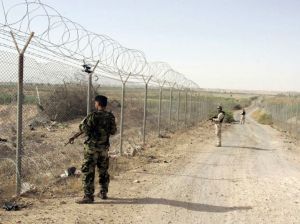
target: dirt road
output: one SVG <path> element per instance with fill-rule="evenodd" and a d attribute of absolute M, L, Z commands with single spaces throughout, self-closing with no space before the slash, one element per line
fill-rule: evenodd
<path fill-rule="evenodd" d="M 48 200 L 36 205 L 34 209 L 13 213 L 3 213 L 0 217 L 3 223 L 57 223 L 180 223 L 201 223 L 205 224 L 218 223 L 258 224 L 263 223 L 300 223 L 300 161 L 297 152 L 290 150 L 290 144 L 286 143 L 281 133 L 268 126 L 263 126 L 248 118 L 246 125 L 242 126 L 237 124 L 230 126 L 223 135 L 223 148 L 215 148 L 211 139 L 204 141 L 197 129 L 191 131 L 182 139 L 173 139 L 168 147 L 173 147 L 174 159 L 148 165 L 128 172 L 119 176 L 111 183 L 110 200 L 106 201 L 97 200 L 94 205 L 76 205 L 73 198 L 65 198 Z"/>

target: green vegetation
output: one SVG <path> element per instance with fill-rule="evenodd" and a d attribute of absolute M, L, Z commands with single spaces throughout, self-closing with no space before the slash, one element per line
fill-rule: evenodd
<path fill-rule="evenodd" d="M 259 105 L 262 108 L 269 114 L 272 116 L 273 126 L 280 130 L 288 132 L 295 137 L 299 139 L 300 133 L 300 128 L 299 124 L 300 118 L 300 94 L 288 95 L 280 94 L 276 96 L 265 96 L 261 101 Z"/>
<path fill-rule="evenodd" d="M 227 111 L 229 110 L 225 111 L 226 114 L 225 115 L 224 122 L 227 123 L 233 123 L 235 120 L 233 116 L 233 112 L 231 111 Z"/>
<path fill-rule="evenodd" d="M 86 110 L 87 102 L 86 104 L 87 94 L 85 88 L 66 88 L 62 86 L 60 87 L 56 87 L 53 91 L 46 95 L 41 98 L 42 105 L 44 109 L 46 114 L 52 119 L 56 120 L 60 122 L 71 120 L 81 116 L 86 116 Z"/>
<path fill-rule="evenodd" d="M 230 97 L 231 98 L 225 97 L 217 97 L 209 96 L 208 98 L 214 101 L 219 103 L 219 105 L 222 105 L 225 109 L 230 110 L 240 110 L 243 108 L 250 106 L 250 105 L 252 101 L 250 98 L 242 98 L 238 99 Z"/>
<path fill-rule="evenodd" d="M 84 116 L 86 113 L 86 85 L 67 83 L 63 85 L 33 84 L 28 83 L 24 85 L 24 103 L 35 105 L 37 102 L 37 93 L 36 89 L 38 89 L 43 108 L 50 118 L 62 122 Z M 217 106 L 221 104 L 226 112 L 225 122 L 230 123 L 234 121 L 233 114 L 233 110 L 239 110 L 250 105 L 251 101 L 250 97 L 233 97 L 226 95 L 214 95 L 207 92 L 193 93 L 187 93 L 187 112 L 190 117 L 190 109 L 193 115 L 197 115 L 197 111 L 201 111 L 202 115 L 207 114 L 215 115 Z M 125 109 L 130 116 L 135 111 L 136 116 L 142 116 L 143 112 L 144 94 L 144 87 L 128 87 L 126 89 Z M 98 93 L 109 96 L 110 101 L 115 103 L 110 109 L 114 111 L 118 111 L 120 106 L 121 98 L 121 88 L 117 86 L 102 86 L 94 90 L 94 94 Z M 0 90 L 0 104 L 16 104 L 16 85 L 2 84 Z M 148 109 L 149 117 L 153 115 L 153 119 L 157 115 L 159 103 L 159 90 L 156 88 L 149 88 L 148 93 Z M 169 112 L 170 89 L 165 88 L 163 92 L 162 97 L 162 112 L 163 116 L 167 116 Z M 185 120 L 185 108 L 186 92 L 182 90 L 180 94 L 180 114 L 179 121 Z M 173 118 L 176 118 L 178 106 L 178 90 L 173 89 L 173 103 L 172 110 Z M 206 117 L 201 118 L 206 120 Z"/>
<path fill-rule="evenodd" d="M 0 104 L 9 104 L 13 102 L 14 101 L 16 101 L 16 97 L 17 96 L 6 93 L 1 93 L 0 96 Z"/>
<path fill-rule="evenodd" d="M 265 125 L 272 125 L 273 123 L 272 115 L 271 115 L 267 113 L 263 110 L 258 109 L 257 111 L 256 109 L 256 111 L 252 113 L 252 117 L 258 122 Z"/>
<path fill-rule="evenodd" d="M 0 96 L 0 105 L 5 105 L 13 103 L 17 101 L 17 97 L 16 94 L 1 93 Z M 36 97 L 31 95 L 25 95 L 24 100 L 24 104 L 32 104 L 36 103 Z"/>

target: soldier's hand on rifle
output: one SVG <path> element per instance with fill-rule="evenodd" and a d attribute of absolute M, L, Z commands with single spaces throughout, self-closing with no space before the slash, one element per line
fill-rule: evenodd
<path fill-rule="evenodd" d="M 71 144 L 73 144 L 75 139 L 76 138 L 72 137 L 70 138 L 68 143 Z"/>
<path fill-rule="evenodd" d="M 67 141 L 69 142 L 65 143 L 65 147 L 66 146 L 69 144 L 73 144 L 75 139 L 76 138 L 72 137 Z"/>
<path fill-rule="evenodd" d="M 65 144 L 65 146 L 69 144 L 73 144 L 76 138 L 77 138 L 83 134 L 83 132 L 79 131 L 81 132 L 76 133 L 75 135 L 70 138 L 69 137 L 69 141 Z"/>

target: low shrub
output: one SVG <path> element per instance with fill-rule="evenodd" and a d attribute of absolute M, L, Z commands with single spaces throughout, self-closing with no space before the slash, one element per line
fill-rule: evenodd
<path fill-rule="evenodd" d="M 239 104 L 235 104 L 233 107 L 233 110 L 241 110 L 242 108 L 243 107 Z"/>
<path fill-rule="evenodd" d="M 225 111 L 226 114 L 225 115 L 224 122 L 227 123 L 231 123 L 235 122 L 234 115 L 233 117 L 233 112 L 231 111 Z"/>
<path fill-rule="evenodd" d="M 60 87 L 55 87 L 54 91 L 44 96 L 41 100 L 42 105 L 46 114 L 48 115 L 50 119 L 55 120 L 61 122 L 71 120 L 76 118 L 81 117 L 86 115 L 86 105 L 87 93 L 86 89 L 80 86 L 74 87 L 68 87 L 62 86 Z"/>
<path fill-rule="evenodd" d="M 258 122 L 261 124 L 268 125 L 272 125 L 273 123 L 272 119 L 272 115 L 271 115 L 267 113 L 263 110 L 258 109 L 257 111 L 256 109 L 256 111 L 252 113 L 252 117 Z"/>
<path fill-rule="evenodd" d="M 226 123 L 231 123 L 235 122 L 234 115 L 233 117 L 233 112 L 231 111 L 226 111 L 228 110 L 224 111 L 225 113 L 225 117 L 223 122 Z M 217 111 L 214 115 L 214 113 L 210 113 L 209 116 L 209 118 L 215 117 L 217 115 Z"/>

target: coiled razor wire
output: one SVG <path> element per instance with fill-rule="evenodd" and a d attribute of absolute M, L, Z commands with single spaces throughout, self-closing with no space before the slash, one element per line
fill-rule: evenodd
<path fill-rule="evenodd" d="M 129 79 L 138 83 L 144 83 L 143 79 L 152 76 L 151 83 L 160 84 L 165 83 L 182 88 L 190 88 L 190 81 L 183 75 L 173 70 L 170 66 L 163 62 L 151 64 L 148 64 L 145 56 L 143 52 L 125 47 L 115 40 L 106 35 L 101 34 L 97 34 L 88 30 L 81 25 L 63 16 L 53 7 L 38 0 L 29 1 L 27 0 L 21 0 L 17 3 L 13 4 L 8 0 L 1 0 L 2 19 L 0 17 L 0 31 L 1 47 L 13 49 L 14 47 L 11 43 L 11 38 L 9 32 L 13 31 L 18 41 L 24 42 L 31 32 L 35 33 L 31 46 L 27 53 L 36 58 L 45 60 L 46 63 L 58 61 L 76 67 L 80 66 L 82 61 L 93 64 L 99 60 L 99 68 L 94 77 L 96 81 L 100 75 L 122 80 Z M 193 88 L 198 88 L 197 84 L 193 83 Z"/>

